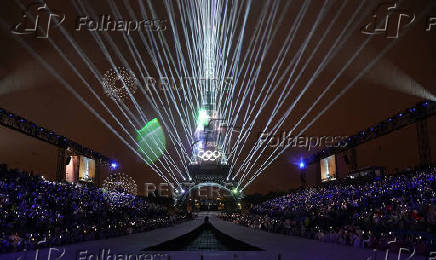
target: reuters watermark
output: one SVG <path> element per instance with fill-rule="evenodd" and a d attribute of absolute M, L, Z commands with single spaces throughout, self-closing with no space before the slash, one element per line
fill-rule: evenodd
<path fill-rule="evenodd" d="M 231 191 L 234 190 L 233 184 L 229 183 L 218 186 L 198 186 L 193 182 L 184 182 L 182 187 L 178 187 L 172 183 L 144 183 L 145 191 L 145 197 L 191 197 L 195 197 L 200 199 L 217 198 L 217 197 L 228 198 L 234 197 L 235 194 Z"/>
<path fill-rule="evenodd" d="M 213 77 L 146 77 L 144 81 L 147 89 L 151 88 L 164 91 L 178 91 L 184 89 L 196 88 L 200 89 L 204 88 L 209 85 L 213 85 L 216 90 L 219 91 L 229 90 L 233 85 L 234 81 L 232 77 L 225 77 L 221 78 Z"/>
<path fill-rule="evenodd" d="M 346 140 L 349 136 L 292 136 L 288 131 L 283 131 L 280 133 L 275 135 L 271 135 L 263 132 L 259 134 L 258 145 L 267 143 L 269 147 L 274 148 L 298 148 L 307 149 L 308 152 L 314 149 L 321 148 L 339 147 L 343 148 L 347 147 L 348 144 Z"/>

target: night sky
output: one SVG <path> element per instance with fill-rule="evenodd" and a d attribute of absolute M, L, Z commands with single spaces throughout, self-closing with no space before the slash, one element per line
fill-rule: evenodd
<path fill-rule="evenodd" d="M 398 39 L 389 39 L 382 35 L 375 35 L 352 64 L 335 83 L 332 88 L 303 123 L 307 123 L 361 72 L 385 47 L 395 41 L 393 48 L 359 80 L 306 132 L 305 136 L 349 136 L 424 100 L 423 96 L 412 95 L 421 87 L 436 95 L 436 27 L 430 32 L 425 31 L 427 17 L 436 16 L 436 8 L 432 0 L 414 1 L 402 1 L 401 8 L 416 14 L 416 19 Z M 123 171 L 134 178 L 142 192 L 144 182 L 161 182 L 160 178 L 131 151 L 84 106 L 49 72 L 22 47 L 9 31 L 10 27 L 19 22 L 22 11 L 14 0 L 8 0 L 1 9 L 2 25 L 0 73 L 0 106 L 84 145 L 119 161 Z M 0 161 L 12 167 L 34 171 L 51 179 L 55 176 L 57 151 L 54 147 L 0 126 Z M 385 166 L 390 170 L 412 166 L 418 163 L 418 152 L 415 126 L 411 126 L 358 147 L 358 166 Z M 369 22 L 370 16 L 379 2 L 371 1 L 359 14 L 362 18 L 348 40 L 299 102 L 280 130 L 289 131 L 322 91 L 369 36 L 360 32 L 360 28 Z M 298 168 L 294 164 L 311 153 L 301 149 L 288 149 L 248 188 L 247 193 L 286 190 L 299 186 Z M 30 35 L 18 35 L 21 39 L 34 48 L 81 96 L 110 122 L 110 118 L 73 72 L 52 47 L 46 39 L 37 39 Z M 102 74 L 111 67 L 89 32 L 75 32 L 74 27 L 78 14 L 70 1 L 47 1 L 49 6 L 66 14 L 65 28 L 86 53 Z M 348 3 L 331 31 L 285 102 L 288 107 L 304 87 L 361 0 Z M 259 82 L 265 79 L 303 1 L 294 1 L 285 15 L 282 24 L 276 24 L 278 32 L 259 74 Z M 57 28 L 52 28 L 49 37 L 59 45 L 65 54 L 102 98 L 113 109 L 110 99 L 104 96 L 101 86 Z M 296 35 L 295 44 L 285 61 L 289 62 L 307 35 L 319 12 L 321 1 L 314 1 L 310 6 Z M 327 13 L 324 21 L 309 43 L 307 53 L 314 47 L 343 1 L 330 1 L 334 5 Z M 252 33 L 265 1 L 254 1 L 245 29 L 248 36 Z M 252 146 L 275 103 L 271 102 L 257 121 L 249 141 Z M 109 33 L 131 66 L 135 66 L 119 32 Z M 428 119 L 433 161 L 436 161 L 436 117 Z M 137 100 L 150 120 L 156 116 L 144 98 L 137 96 Z M 154 68 L 136 33 L 131 35 L 144 55 L 144 61 L 147 67 Z M 92 5 L 98 14 L 109 14 L 110 10 L 105 0 Z M 160 18 L 165 19 L 167 15 L 159 1 L 152 1 Z M 163 31 L 163 35 L 171 41 L 170 31 Z M 243 44 L 245 52 L 249 42 L 247 38 Z M 309 56 L 305 53 L 302 58 L 303 63 Z M 130 1 L 133 6 L 137 8 L 137 1 Z M 283 90 L 290 86 L 281 85 L 279 89 Z M 314 182 L 314 176 L 309 176 L 309 182 Z M 128 17 L 127 11 L 122 8 L 122 13 Z M 174 147 L 168 147 L 169 152 L 173 153 Z M 419 14 L 424 13 L 424 17 L 419 20 Z"/>

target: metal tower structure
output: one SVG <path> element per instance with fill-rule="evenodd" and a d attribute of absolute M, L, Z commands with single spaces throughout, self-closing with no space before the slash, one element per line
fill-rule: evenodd
<path fill-rule="evenodd" d="M 67 157 L 71 155 L 82 155 L 88 158 L 94 159 L 98 165 L 104 165 L 109 166 L 115 161 L 95 151 L 69 139 L 67 137 L 60 135 L 37 124 L 2 108 L 0 108 L 0 125 L 37 139 L 55 146 L 58 148 L 57 165 L 56 179 L 61 182 L 65 177 L 65 170 Z M 96 180 L 98 185 L 99 180 L 98 171 L 96 173 Z"/>
<path fill-rule="evenodd" d="M 436 114 L 436 102 L 430 101 L 425 101 L 420 103 L 419 103 L 414 107 L 409 108 L 402 112 L 390 117 L 374 126 L 372 126 L 346 139 L 347 145 L 337 145 L 321 151 L 304 160 L 307 165 L 318 162 L 319 160 L 348 150 L 358 146 L 359 145 L 390 133 L 412 124 L 416 124 L 417 130 L 418 144 L 420 163 L 423 165 L 427 165 L 431 163 L 431 153 L 429 143 L 429 138 L 426 119 Z"/>

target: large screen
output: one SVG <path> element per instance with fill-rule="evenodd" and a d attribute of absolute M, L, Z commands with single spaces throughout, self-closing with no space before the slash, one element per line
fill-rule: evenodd
<path fill-rule="evenodd" d="M 336 179 L 336 160 L 335 155 L 332 155 L 328 157 L 323 159 L 320 161 L 321 171 L 321 181 L 327 181 Z"/>
<path fill-rule="evenodd" d="M 95 160 L 82 156 L 80 156 L 79 171 L 79 180 L 86 181 L 90 181 L 94 179 L 95 177 Z"/>
<path fill-rule="evenodd" d="M 79 160 L 78 156 L 70 156 L 68 160 L 69 160 L 68 164 L 66 166 L 66 174 L 65 178 L 67 182 L 76 182 L 78 178 L 79 164 Z"/>

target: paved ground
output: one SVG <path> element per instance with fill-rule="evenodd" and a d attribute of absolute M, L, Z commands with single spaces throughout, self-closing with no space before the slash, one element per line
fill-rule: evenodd
<path fill-rule="evenodd" d="M 195 220 L 183 223 L 173 227 L 157 229 L 149 232 L 103 240 L 89 241 L 52 249 L 43 249 L 38 252 L 35 251 L 0 255 L 1 260 L 17 259 L 26 260 L 51 260 L 55 259 L 64 260 L 76 259 L 87 260 L 180 260 L 262 260 L 320 259 L 333 260 L 339 259 L 378 260 L 386 259 L 386 252 L 375 252 L 368 250 L 304 239 L 297 237 L 274 234 L 248 228 L 218 219 L 214 213 L 203 213 Z M 156 245 L 189 232 L 199 226 L 207 214 L 212 224 L 221 231 L 235 238 L 257 247 L 264 249 L 264 251 L 250 252 L 231 252 L 227 251 L 211 252 L 146 252 L 141 250 L 148 247 Z M 405 253 L 399 258 L 397 252 L 390 252 L 388 259 L 406 259 L 409 256 Z M 411 260 L 424 260 L 426 257 L 412 257 Z"/>

